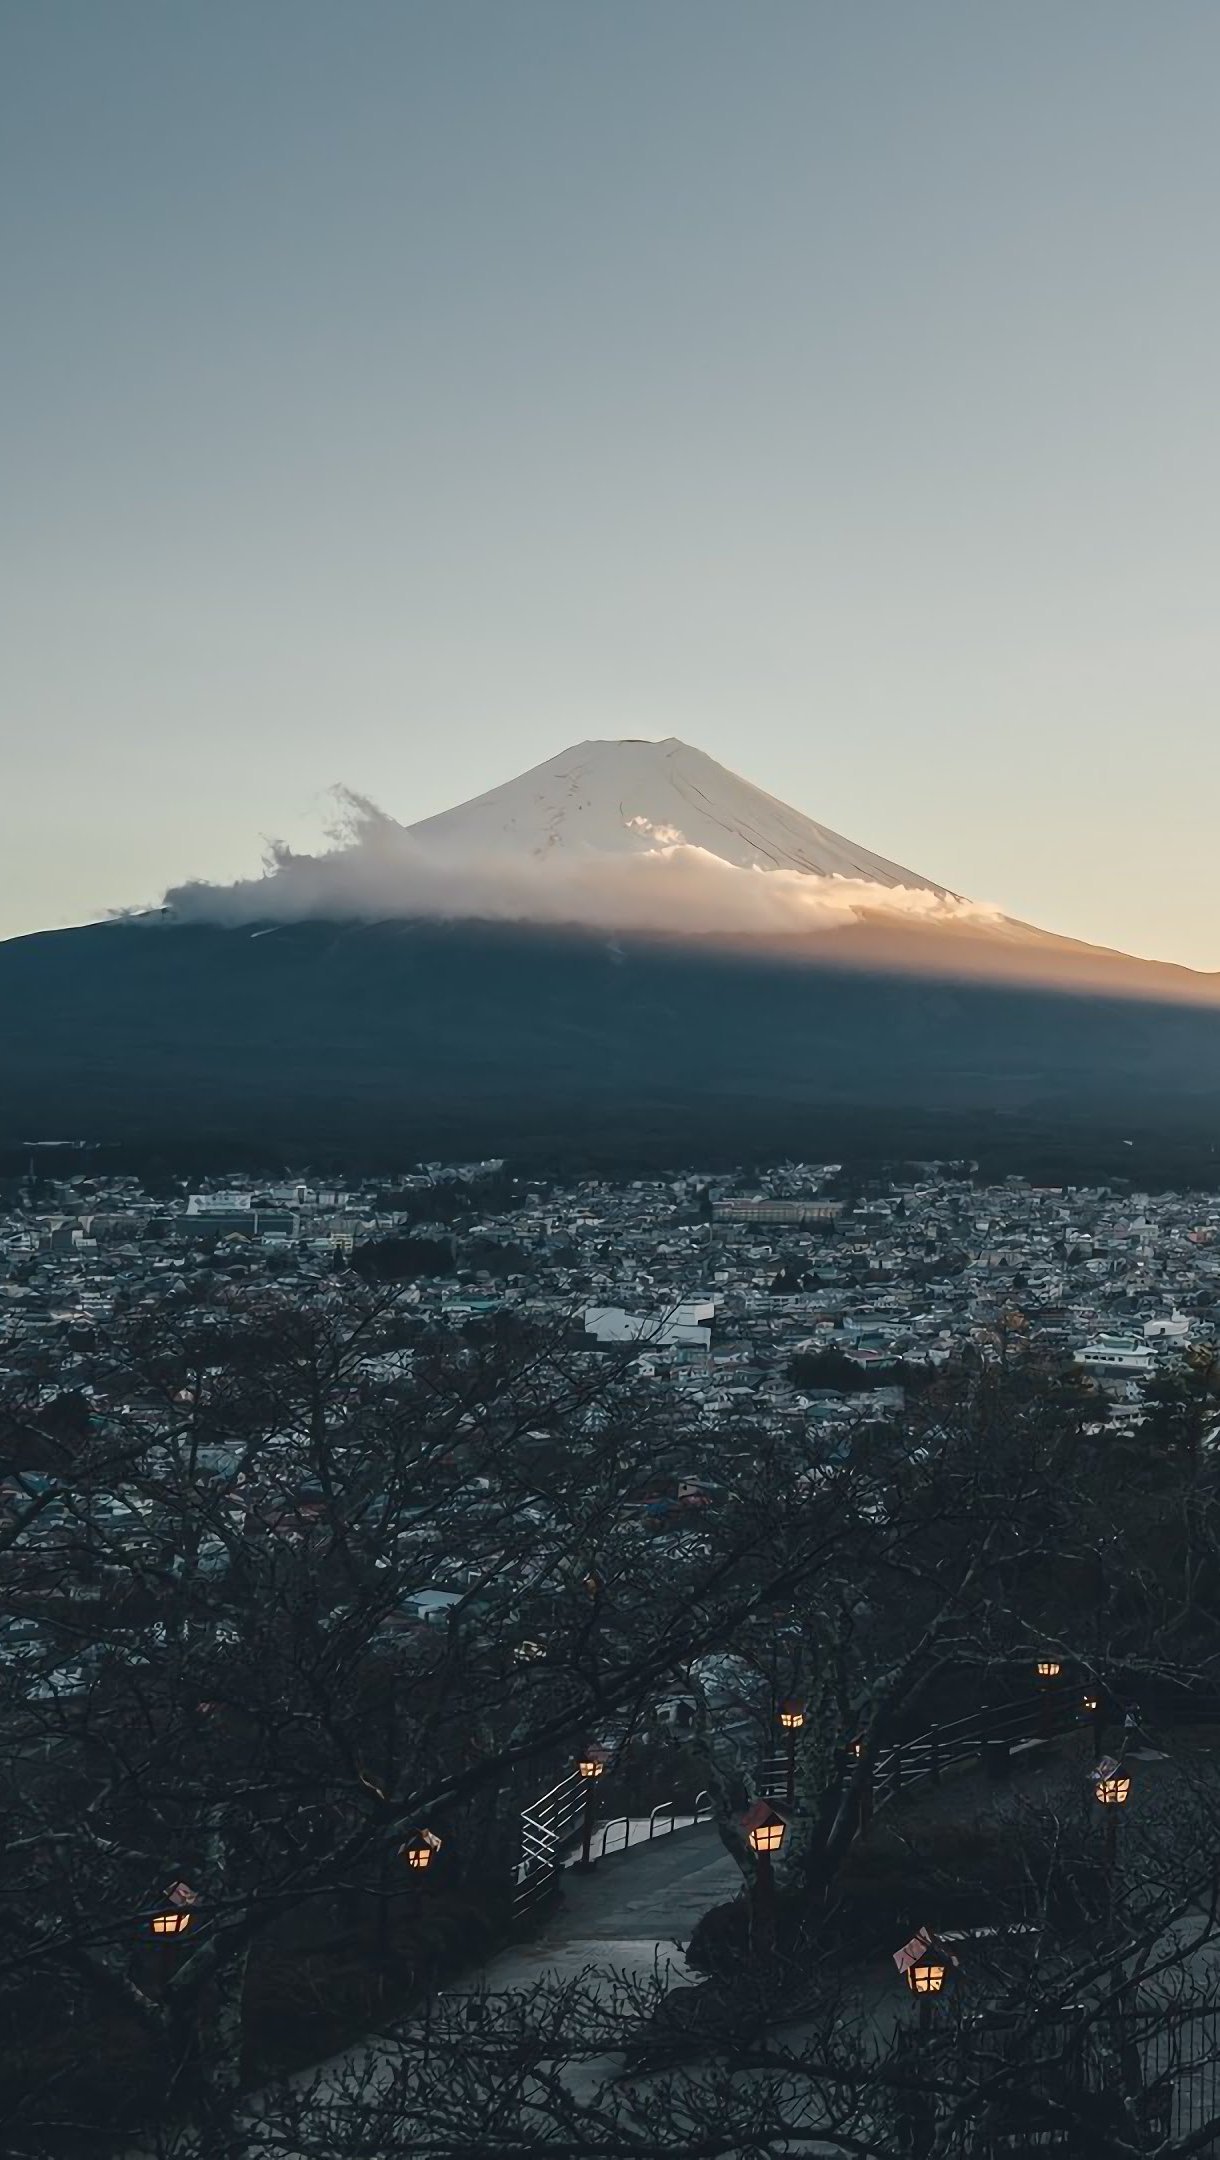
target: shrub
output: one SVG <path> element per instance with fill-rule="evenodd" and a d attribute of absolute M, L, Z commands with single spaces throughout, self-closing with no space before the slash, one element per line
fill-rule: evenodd
<path fill-rule="evenodd" d="M 696 1925 L 685 1955 L 690 1968 L 740 1988 L 757 1975 L 750 1956 L 750 1899 L 744 1894 L 705 1913 Z M 774 1959 L 778 1973 L 787 1965 L 807 1973 L 813 1954 L 827 1938 L 826 1917 L 820 1905 L 803 1892 L 787 1889 L 778 1891 L 775 1904 Z"/>

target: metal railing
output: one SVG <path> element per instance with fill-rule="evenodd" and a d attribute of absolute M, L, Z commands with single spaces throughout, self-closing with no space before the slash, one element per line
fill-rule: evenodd
<path fill-rule="evenodd" d="M 961 1719 L 938 1724 L 914 1736 L 893 1741 L 879 1749 L 871 1762 L 870 1784 L 877 1806 L 923 1780 L 937 1786 L 944 1771 L 968 1759 L 983 1764 L 992 1748 L 1010 1759 L 1014 1750 L 1054 1738 L 1095 1722 L 1095 1715 L 1083 1708 L 1080 1687 L 1070 1682 L 1063 1682 L 1011 1703 L 994 1706 Z M 784 1754 L 767 1757 L 760 1766 L 759 1791 L 766 1798 L 782 1800 L 787 1791 L 788 1757 Z M 850 1747 L 841 1773 L 844 1782 L 853 1769 Z"/>
<path fill-rule="evenodd" d="M 584 1804 L 584 1781 L 575 1770 L 524 1809 L 521 1814 L 522 1852 L 515 1873 L 514 1912 L 519 1915 L 529 1910 L 547 1893 L 559 1873 L 561 1851 L 581 1826 Z"/>
<path fill-rule="evenodd" d="M 635 1848 L 679 1829 L 692 1827 L 712 1819 L 713 1811 L 710 1793 L 701 1792 L 696 1796 L 693 1812 L 677 1813 L 675 1802 L 667 1800 L 654 1807 L 647 1818 L 623 1815 L 609 1819 L 603 1826 L 595 1849 L 598 1857 Z M 632 1824 L 637 1826 L 639 1835 L 632 1835 Z"/>
<path fill-rule="evenodd" d="M 575 1771 L 521 1812 L 522 1852 L 515 1871 L 514 1912 L 519 1917 L 533 1908 L 550 1890 L 562 1872 L 564 1851 L 572 1845 L 582 1830 L 586 1788 L 584 1780 Z M 652 1843 L 661 1836 L 711 1820 L 713 1812 L 710 1794 L 701 1791 L 696 1797 L 693 1812 L 679 1814 L 672 1799 L 655 1805 L 648 1817 L 616 1816 L 601 1826 L 599 1839 L 593 1851 L 596 1858 Z"/>
<path fill-rule="evenodd" d="M 920 1782 L 938 1785 L 944 1772 L 970 1759 L 985 1768 L 993 1757 L 1006 1765 L 1014 1752 L 1093 1724 L 1100 1746 L 1101 1728 L 1097 1713 L 1085 1709 L 1080 1681 L 1061 1680 L 1013 1702 L 996 1705 L 954 1721 L 941 1722 L 910 1738 L 896 1739 L 881 1747 L 871 1762 L 863 1817 Z M 579 1832 L 583 1820 L 584 1782 L 575 1770 L 522 1811 L 522 1849 L 515 1873 L 514 1909 L 519 1915 L 531 1909 L 552 1887 L 561 1869 L 563 1852 Z M 647 1830 L 633 1837 L 631 1825 L 644 1819 L 616 1816 L 601 1826 L 597 1852 L 600 1858 L 712 1818 L 710 1795 L 699 1793 L 692 1816 L 678 1818 L 673 1801 L 660 1802 L 650 1813 Z M 787 1790 L 788 1760 L 786 1753 L 769 1757 L 760 1764 L 758 1790 L 766 1798 L 782 1800 Z M 1216 1714 L 1216 1698 L 1200 1694 L 1184 1696 L 1168 1721 Z M 854 1769 L 849 1748 L 842 1766 L 843 1783 Z"/>
<path fill-rule="evenodd" d="M 957 2125 L 943 2125 L 944 2150 L 956 2160 L 1020 2160 L 1035 2152 L 1077 2152 L 1079 2123 L 1094 2114 L 1115 2080 L 1115 2050 L 1120 2054 L 1128 2101 L 1133 2101 L 1149 2144 L 1182 2140 L 1201 2152 L 1217 2149 L 1215 2126 L 1220 2118 L 1220 2018 L 1214 2005 L 1187 2002 L 1170 2005 L 1125 2007 L 1115 2021 L 1092 2021 L 1082 2006 L 1035 2032 L 1021 2031 L 1019 2020 L 978 2020 L 960 2033 L 960 2067 L 986 2081 L 986 2129 L 967 2113 Z M 1015 2036 L 1010 2054 L 1003 2025 L 1010 2021 Z"/>

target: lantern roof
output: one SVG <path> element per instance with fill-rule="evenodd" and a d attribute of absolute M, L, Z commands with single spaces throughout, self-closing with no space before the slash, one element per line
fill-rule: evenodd
<path fill-rule="evenodd" d="M 778 1824 L 787 1826 L 789 1818 L 786 1810 L 765 1799 L 756 1799 L 746 1810 L 740 1818 L 741 1825 L 748 1832 Z"/>
<path fill-rule="evenodd" d="M 918 1930 L 913 1937 L 893 1954 L 893 1961 L 899 1973 L 905 1975 L 915 1966 L 930 1961 L 942 1963 L 951 1970 L 956 1969 L 959 1960 L 927 1927 Z"/>

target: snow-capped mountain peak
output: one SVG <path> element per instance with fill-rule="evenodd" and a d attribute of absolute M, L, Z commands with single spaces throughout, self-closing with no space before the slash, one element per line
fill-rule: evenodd
<path fill-rule="evenodd" d="M 599 854 L 641 854 L 678 839 L 738 868 L 792 871 L 945 894 L 946 887 L 875 854 L 777 800 L 699 750 L 671 736 L 662 740 L 591 740 L 580 743 L 502 785 L 409 828 L 414 839 L 457 857 L 521 856 L 542 860 L 593 851 Z"/>

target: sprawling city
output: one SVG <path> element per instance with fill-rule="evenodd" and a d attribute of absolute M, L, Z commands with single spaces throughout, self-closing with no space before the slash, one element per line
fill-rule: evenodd
<path fill-rule="evenodd" d="M 490 1159 L 349 1182 L 104 1173 L 70 1147 L 31 1147 L 0 1214 L 3 1793 L 8 1857 L 0 2090 L 14 2152 L 70 2152 L 175 2135 L 174 2151 L 463 2152 L 574 2149 L 1023 2152 L 1032 2133 L 1067 2150 L 1120 2152 L 1133 2123 L 1155 2152 L 1193 2152 L 1220 2107 L 1220 1940 L 1216 1940 L 1214 1599 L 1220 1574 L 1220 1194 L 981 1182 L 974 1163 L 814 1164 L 566 1183 Z"/>

